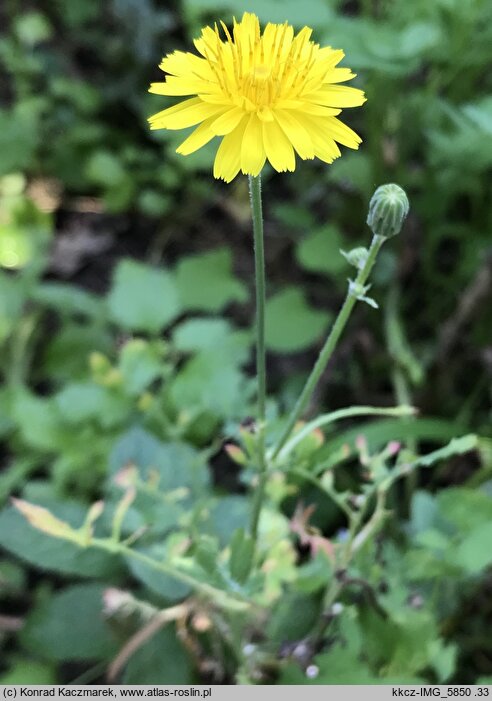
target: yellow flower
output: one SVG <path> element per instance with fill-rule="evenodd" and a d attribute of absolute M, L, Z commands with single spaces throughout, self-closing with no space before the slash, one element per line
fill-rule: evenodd
<path fill-rule="evenodd" d="M 295 37 L 293 27 L 288 24 L 267 24 L 262 35 L 257 15 L 245 13 L 239 23 L 234 20 L 232 36 L 223 22 L 224 40 L 220 35 L 217 26 L 204 28 L 200 38 L 193 41 L 201 57 L 188 52 L 176 51 L 163 59 L 160 68 L 169 75 L 164 83 L 152 83 L 149 91 L 160 95 L 175 96 L 194 96 L 156 114 L 149 119 L 151 129 L 179 129 L 199 125 L 177 149 L 178 154 L 187 155 L 199 149 L 216 136 L 223 137 L 215 157 L 214 176 L 229 182 L 240 172 L 255 176 L 259 174 L 267 159 L 276 171 L 293 171 L 295 167 L 295 151 L 302 160 L 316 157 L 328 164 L 341 155 L 337 143 L 356 149 L 361 141 L 357 134 L 336 118 L 343 107 L 360 106 L 366 99 L 360 89 L 338 85 L 355 77 L 349 68 L 336 67 L 344 55 L 343 51 L 320 46 L 309 39 L 313 30 L 305 26 Z"/>

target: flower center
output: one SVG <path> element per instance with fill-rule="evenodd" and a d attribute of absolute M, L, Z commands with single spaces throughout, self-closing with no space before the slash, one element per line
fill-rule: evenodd
<path fill-rule="evenodd" d="M 274 98 L 274 77 L 269 66 L 262 64 L 257 64 L 251 68 L 244 78 L 242 88 L 242 92 L 247 101 L 247 105 L 251 111 L 256 110 L 271 106 Z"/>
<path fill-rule="evenodd" d="M 261 64 L 256 66 L 252 68 L 251 74 L 253 82 L 262 82 L 266 80 L 270 77 L 271 73 L 270 67 L 265 65 Z"/>

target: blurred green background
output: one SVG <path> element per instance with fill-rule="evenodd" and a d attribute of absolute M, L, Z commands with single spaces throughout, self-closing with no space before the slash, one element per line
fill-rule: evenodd
<path fill-rule="evenodd" d="M 191 40 L 207 22 L 256 11 L 261 20 L 313 26 L 316 42 L 345 50 L 344 64 L 355 70 L 369 100 L 362 109 L 344 111 L 344 120 L 364 138 L 359 152 L 345 152 L 331 167 L 317 162 L 300 162 L 294 174 L 264 173 L 268 296 L 268 360 L 272 415 L 291 406 L 342 299 L 351 270 L 338 250 L 369 244 L 370 232 L 364 224 L 371 192 L 380 184 L 394 181 L 407 190 L 412 208 L 403 233 L 386 246 L 375 270 L 371 295 L 379 301 L 379 313 L 360 304 L 317 395 L 312 411 L 348 405 L 411 403 L 420 409 L 418 420 L 376 423 L 367 434 L 378 445 L 390 439 L 410 441 L 415 448 L 434 446 L 471 431 L 483 437 L 483 451 L 449 461 L 423 480 L 427 496 L 458 486 L 471 494 L 491 496 L 492 282 L 492 3 L 488 0 L 250 0 L 184 0 L 168 3 L 149 0 L 3 0 L 0 10 L 0 412 L 0 500 L 20 491 L 31 500 L 88 503 L 97 497 L 117 441 L 136 424 L 164 439 L 177 439 L 195 451 L 210 445 L 252 411 L 253 258 L 246 177 L 238 177 L 229 187 L 213 179 L 211 169 L 216 143 L 186 158 L 174 154 L 183 132 L 150 132 L 145 118 L 172 102 L 146 93 L 164 53 L 191 48 Z M 71 608 L 52 593 L 60 588 L 60 579 L 39 577 L 39 546 L 22 535 L 8 510 L 1 515 L 0 599 L 10 620 L 0 627 L 0 679 L 67 680 L 86 670 L 87 659 L 98 664 L 115 651 L 109 642 L 96 654 L 45 647 L 58 634 L 38 619 L 46 606 Z M 447 623 L 457 649 L 454 669 L 462 683 L 492 674 L 490 571 L 471 587 Z M 225 492 L 238 490 L 237 475 L 219 450 L 212 462 L 214 480 Z M 80 596 L 94 609 L 99 584 L 89 584 Z M 29 565 L 21 566 L 6 553 L 18 553 Z M 27 633 L 16 634 L 28 615 Z M 319 525 L 329 531 L 334 525 L 329 518 Z M 489 503 L 483 521 L 492 519 Z"/>

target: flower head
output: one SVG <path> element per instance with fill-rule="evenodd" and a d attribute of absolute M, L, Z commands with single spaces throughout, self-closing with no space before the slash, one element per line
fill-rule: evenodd
<path fill-rule="evenodd" d="M 215 157 L 214 176 L 229 182 L 240 172 L 257 177 L 267 159 L 277 171 L 294 171 L 296 152 L 302 160 L 317 158 L 329 164 L 341 154 L 337 142 L 355 150 L 361 141 L 360 137 L 337 118 L 343 107 L 360 106 L 365 100 L 364 93 L 358 89 L 341 85 L 355 76 L 349 69 L 336 67 L 344 55 L 343 51 L 321 46 L 310 40 L 312 30 L 305 26 L 295 37 L 293 27 L 288 24 L 267 24 L 262 35 L 257 15 L 245 13 L 239 23 L 234 20 L 232 35 L 222 21 L 223 36 L 217 26 L 204 28 L 200 38 L 194 42 L 200 56 L 187 52 L 176 51 L 163 59 L 159 67 L 168 74 L 166 82 L 152 84 L 149 92 L 170 96 L 193 96 L 149 118 L 151 129 L 179 129 L 199 125 L 177 149 L 178 154 L 187 155 L 199 149 L 216 136 L 223 137 Z"/>

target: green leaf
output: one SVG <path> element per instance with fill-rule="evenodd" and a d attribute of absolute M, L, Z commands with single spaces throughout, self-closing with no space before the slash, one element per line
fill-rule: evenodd
<path fill-rule="evenodd" d="M 330 275 L 336 275 L 346 269 L 346 262 L 340 252 L 343 247 L 343 240 L 338 230 L 335 226 L 329 225 L 314 231 L 309 234 L 298 243 L 296 250 L 296 256 L 299 264 L 307 270 L 318 273 L 324 273 Z"/>
<path fill-rule="evenodd" d="M 436 502 L 438 506 L 440 515 L 447 521 L 453 524 L 460 533 L 466 533 L 483 524 L 492 522 L 492 498 L 483 491 L 476 489 L 468 489 L 464 487 L 447 488 L 439 493 L 436 498 Z"/>
<path fill-rule="evenodd" d="M 300 640 L 309 633 L 312 627 L 319 618 L 321 611 L 319 598 L 302 593 L 290 592 L 283 595 L 275 608 L 267 625 L 267 634 L 269 639 L 280 642 Z"/>
<path fill-rule="evenodd" d="M 19 269 L 25 267 L 32 260 L 35 250 L 29 230 L 11 223 L 0 224 L 0 266 L 10 269 Z"/>
<path fill-rule="evenodd" d="M 455 673 L 458 651 L 458 647 L 453 644 L 446 645 L 440 640 L 436 640 L 431 647 L 431 664 L 436 674 L 439 685 L 444 683 Z"/>
<path fill-rule="evenodd" d="M 32 47 L 37 44 L 48 40 L 51 38 L 53 30 L 44 14 L 35 11 L 31 11 L 22 14 L 15 22 L 15 33 L 21 42 L 27 46 Z"/>
<path fill-rule="evenodd" d="M 360 614 L 361 626 L 365 639 L 363 646 L 368 659 L 375 666 L 384 666 L 385 676 L 412 675 L 426 668 L 430 662 L 438 635 L 437 625 L 430 612 L 410 610 L 400 612 L 392 618 L 383 619 L 380 615 L 371 609 L 363 609 Z"/>
<path fill-rule="evenodd" d="M 492 550 L 491 546 L 492 538 L 492 523 L 489 522 L 481 525 L 470 532 L 453 551 L 449 553 L 452 562 L 463 567 L 469 573 L 473 575 L 477 574 L 492 562 Z"/>
<path fill-rule="evenodd" d="M 146 685 L 165 684 L 180 685 L 193 683 L 192 669 L 190 661 L 179 641 L 173 626 L 168 625 L 132 654 L 124 673 L 121 683 L 133 685 L 148 684 Z"/>
<path fill-rule="evenodd" d="M 173 335 L 173 341 L 176 348 L 184 352 L 193 352 L 205 350 L 216 350 L 220 348 L 221 354 L 227 355 L 238 363 L 246 361 L 249 354 L 249 349 L 251 342 L 251 334 L 246 331 L 235 331 L 226 319 L 208 317 L 210 318 L 197 318 L 187 320 L 177 326 Z"/>
<path fill-rule="evenodd" d="M 200 534 L 195 544 L 193 556 L 196 563 L 209 576 L 215 576 L 218 571 L 219 546 L 217 538 L 206 534 Z"/>
<path fill-rule="evenodd" d="M 237 495 L 229 495 L 221 498 L 211 509 L 207 530 L 218 536 L 220 544 L 224 547 L 229 544 L 231 533 L 241 528 L 245 530 L 249 526 L 251 505 L 248 499 L 243 496 Z"/>
<path fill-rule="evenodd" d="M 112 319 L 126 329 L 136 331 L 142 331 L 155 334 L 170 323 L 181 311 L 177 290 L 173 278 L 169 272 L 155 269 L 141 263 L 128 259 L 120 262 L 116 269 L 111 290 L 108 297 L 108 304 Z"/>
<path fill-rule="evenodd" d="M 113 187 L 124 181 L 126 177 L 126 172 L 121 160 L 110 152 L 103 150 L 99 150 L 94 153 L 89 160 L 86 167 L 86 176 L 89 182 L 102 186 Z"/>
<path fill-rule="evenodd" d="M 358 436 L 363 435 L 367 441 L 369 450 L 375 451 L 384 446 L 390 441 L 406 441 L 413 438 L 420 442 L 426 440 L 441 443 L 452 438 L 463 431 L 463 427 L 458 423 L 436 418 L 415 418 L 410 421 L 406 421 L 399 419 L 390 419 L 360 424 L 356 427 L 350 428 L 344 431 L 337 430 L 337 434 L 331 437 L 329 442 L 319 450 L 318 458 L 323 461 L 327 456 L 336 454 L 344 444 L 353 447 Z"/>
<path fill-rule="evenodd" d="M 82 324 L 66 323 L 46 346 L 43 359 L 43 370 L 54 379 L 58 380 L 73 381 L 79 379 L 86 379 L 90 354 L 96 351 L 107 353 L 112 349 L 113 341 L 109 333 L 97 326 Z"/>
<path fill-rule="evenodd" d="M 63 431 L 59 414 L 55 403 L 52 399 L 40 398 L 26 391 L 20 391 L 13 399 L 13 416 L 17 423 L 23 441 L 29 446 L 43 451 L 54 452 L 63 440 Z"/>
<path fill-rule="evenodd" d="M 171 386 L 171 395 L 176 406 L 180 409 L 187 411 L 195 411 L 199 410 L 211 413 L 221 418 L 239 416 L 242 412 L 249 395 L 246 390 L 247 384 L 245 378 L 236 366 L 236 362 L 217 350 L 201 352 L 186 362 Z"/>
<path fill-rule="evenodd" d="M 0 512 L 0 546 L 15 556 L 25 560 L 36 568 L 84 577 L 111 577 L 119 570 L 118 558 L 100 551 L 79 548 L 76 544 L 50 537 L 33 528 L 19 512 L 11 506 Z M 58 518 L 77 528 L 82 525 L 87 511 L 87 507 L 72 503 L 58 503 L 50 502 L 41 504 L 47 507 Z"/>
<path fill-rule="evenodd" d="M 244 584 L 248 578 L 252 568 L 255 548 L 253 540 L 246 532 L 243 528 L 239 528 L 232 535 L 230 547 L 231 551 L 229 565 L 229 569 L 232 577 L 240 584 Z"/>
<path fill-rule="evenodd" d="M 27 101 L 23 103 L 18 102 L 12 110 L 0 110 L 0 152 L 2 156 L 0 164 L 0 176 L 29 168 L 40 139 L 39 118 L 36 109 Z"/>
<path fill-rule="evenodd" d="M 62 421 L 72 424 L 76 424 L 93 420 L 105 428 L 114 426 L 123 421 L 128 414 L 128 407 L 124 399 L 106 388 L 91 382 L 67 384 L 56 396 L 55 401 Z"/>
<path fill-rule="evenodd" d="M 235 278 L 232 271 L 232 255 L 229 249 L 222 248 L 206 253 L 187 257 L 179 262 L 176 268 L 176 282 L 182 304 L 185 309 L 202 310 L 212 312 L 220 311 L 227 304 L 233 302 L 245 302 L 249 298 L 245 285 Z"/>
<path fill-rule="evenodd" d="M 63 314 L 70 315 L 80 315 L 88 317 L 97 317 L 101 315 L 103 308 L 101 300 L 95 295 L 84 290 L 68 284 L 52 282 L 54 283 L 43 283 L 34 290 L 32 296 L 35 301 L 45 306 L 55 309 Z"/>
<path fill-rule="evenodd" d="M 214 349 L 224 341 L 231 332 L 231 326 L 227 320 L 219 318 L 198 318 L 186 320 L 174 330 L 173 339 L 175 345 L 179 350 L 187 352 L 193 351 Z"/>
<path fill-rule="evenodd" d="M 296 589 L 304 593 L 309 594 L 319 591 L 322 587 L 326 587 L 329 581 L 334 576 L 333 569 L 333 563 L 323 551 L 319 550 L 314 559 L 300 566 L 297 571 L 298 575 L 295 583 Z"/>
<path fill-rule="evenodd" d="M 418 491 L 413 494 L 411 508 L 411 530 L 414 535 L 426 531 L 434 526 L 438 511 L 436 500 L 432 495 L 424 491 Z"/>
<path fill-rule="evenodd" d="M 11 333 L 14 327 L 15 323 L 21 315 L 24 298 L 19 280 L 11 277 L 0 270 L 0 343 Z"/>
<path fill-rule="evenodd" d="M 7 596 L 18 596 L 24 593 L 26 586 L 26 573 L 23 568 L 19 564 L 6 560 L 0 560 L 0 597 Z"/>
<path fill-rule="evenodd" d="M 55 661 L 100 660 L 109 658 L 117 652 L 119 645 L 102 616 L 103 604 L 103 595 L 106 587 L 101 584 L 79 584 L 67 588 L 55 594 L 48 602 L 42 601 L 30 614 L 20 637 L 22 645 L 30 652 L 42 658 Z"/>
<path fill-rule="evenodd" d="M 126 560 L 128 566 L 134 577 L 144 584 L 150 591 L 170 601 L 180 600 L 188 596 L 191 591 L 189 586 L 172 577 L 167 575 L 132 557 L 127 557 Z M 138 551 L 158 561 L 166 561 L 166 547 L 160 544 Z"/>
<path fill-rule="evenodd" d="M 119 368 L 123 377 L 123 389 L 129 394 L 134 396 L 138 395 L 142 392 L 156 379 L 161 375 L 162 371 L 161 360 L 159 350 L 156 346 L 141 339 L 132 339 L 126 343 L 121 351 L 119 363 Z"/>
<path fill-rule="evenodd" d="M 314 662 L 319 671 L 317 676 L 311 679 L 307 677 L 297 665 L 291 664 L 287 665 L 278 680 L 278 684 L 289 685 L 362 685 L 374 683 L 381 683 L 381 680 L 376 678 L 367 667 L 353 651 L 337 645 L 327 653 L 316 657 Z"/>
<path fill-rule="evenodd" d="M 4 674 L 0 676 L 0 684 L 7 685 L 53 685 L 57 683 L 55 671 L 52 665 L 47 663 L 43 663 L 22 657 L 17 659 L 8 671 Z"/>
<path fill-rule="evenodd" d="M 177 442 L 161 442 L 151 434 L 139 427 L 135 427 L 123 434 L 113 448 L 110 458 L 110 472 L 112 476 L 129 465 L 133 465 L 138 469 L 141 479 L 145 481 L 157 473 L 159 491 L 164 492 L 174 490 L 180 487 L 189 487 L 192 497 L 197 498 L 203 496 L 209 484 L 209 473 L 202 456 L 190 445 Z"/>
<path fill-rule="evenodd" d="M 331 318 L 331 314 L 311 308 L 306 301 L 302 291 L 295 287 L 288 287 L 278 293 L 267 301 L 266 308 L 266 340 L 267 346 L 270 350 L 282 353 L 295 352 L 303 350 L 319 340 L 326 329 Z"/>

